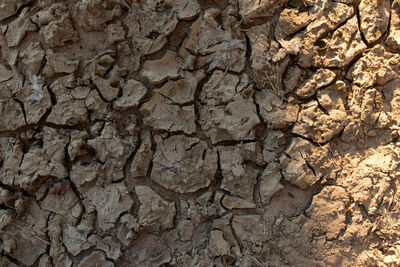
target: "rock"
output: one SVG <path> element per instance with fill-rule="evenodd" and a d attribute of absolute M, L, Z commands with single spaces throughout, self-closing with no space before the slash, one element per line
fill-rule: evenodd
<path fill-rule="evenodd" d="M 89 255 L 82 259 L 77 266 L 80 267 L 92 267 L 96 266 L 109 267 L 114 267 L 114 263 L 110 261 L 106 260 L 105 254 L 99 251 L 94 251 Z"/>
<path fill-rule="evenodd" d="M 390 1 L 386 0 L 385 1 L 369 0 L 361 0 L 358 8 L 360 15 L 360 27 L 361 31 L 368 43 L 376 42 L 387 30 L 389 22 L 390 14 Z"/>
<path fill-rule="evenodd" d="M 331 38 L 325 38 L 318 41 L 322 44 L 314 50 L 313 65 L 317 67 L 334 67 L 343 68 L 349 64 L 354 58 L 367 48 L 366 44 L 362 41 L 360 32 L 359 31 L 357 17 L 355 16 L 348 20 L 344 25 L 339 28 L 333 33 Z M 350 42 L 343 46 L 343 38 L 344 38 Z"/>
<path fill-rule="evenodd" d="M 153 166 L 151 174 L 151 179 L 168 189 L 180 193 L 187 193 L 194 192 L 202 188 L 208 187 L 213 180 L 217 169 L 217 153 L 209 148 L 206 143 L 196 138 L 191 138 L 180 135 L 177 135 L 164 139 L 159 136 L 155 136 L 156 145 L 157 149 L 153 157 Z"/>
<path fill-rule="evenodd" d="M 147 186 L 135 186 L 135 191 L 141 204 L 139 210 L 138 215 L 139 217 L 138 222 L 142 227 L 156 231 L 163 231 L 167 229 L 172 227 L 174 223 L 174 219 L 176 211 L 175 207 L 175 203 L 167 201 L 162 198 L 155 192 Z"/>
<path fill-rule="evenodd" d="M 12 16 L 16 14 L 21 7 L 28 4 L 33 1 L 31 0 L 21 0 L 13 1 L 5 0 L 1 0 L 0 3 L 0 21 L 7 18 Z"/>
<path fill-rule="evenodd" d="M 317 91 L 319 89 L 332 83 L 335 78 L 336 78 L 336 74 L 332 71 L 328 69 L 318 69 L 305 83 L 298 88 L 296 89 L 296 93 L 299 97 L 304 98 L 308 98 L 314 95 Z"/>
<path fill-rule="evenodd" d="M 86 197 L 83 201 L 85 207 L 87 212 L 97 211 L 97 219 L 99 227 L 104 231 L 106 231 L 114 227 L 116 222 L 120 215 L 122 213 L 130 210 L 133 204 L 133 201 L 130 196 L 129 193 L 123 183 L 115 183 L 102 187 L 98 187 L 100 186 L 93 187 L 87 192 Z"/>
<path fill-rule="evenodd" d="M 299 109 L 300 108 L 296 105 L 285 103 L 271 90 L 264 90 L 256 92 L 255 97 L 255 101 L 258 106 L 259 104 L 259 113 L 266 124 L 267 124 L 268 128 L 275 129 L 286 128 L 293 124 L 297 120 Z"/>
<path fill-rule="evenodd" d="M 167 78 L 178 78 L 179 74 L 178 72 L 180 68 L 181 62 L 177 57 L 176 53 L 168 50 L 165 55 L 161 59 L 152 61 L 148 61 L 144 63 L 143 68 L 143 76 L 149 79 L 152 83 L 157 84 L 164 82 Z"/>
<path fill-rule="evenodd" d="M 396 0 L 392 3 L 391 7 L 390 24 L 389 36 L 387 38 L 386 43 L 390 46 L 397 51 L 399 51 L 400 49 L 400 1 Z"/>
<path fill-rule="evenodd" d="M 337 238 L 338 234 L 346 227 L 346 207 L 349 200 L 348 195 L 345 190 L 341 187 L 337 186 L 328 186 L 323 188 L 321 192 L 314 197 L 310 207 L 306 212 L 311 217 L 313 230 L 314 228 L 318 235 L 325 233 L 327 239 L 333 239 Z"/>
<path fill-rule="evenodd" d="M 147 89 L 141 82 L 131 79 L 132 80 L 128 80 L 122 89 L 122 96 L 116 101 L 115 102 L 115 106 L 119 108 L 128 108 L 138 106 L 140 102 L 145 96 L 147 93 Z"/>
<path fill-rule="evenodd" d="M 188 134 L 193 134 L 196 130 L 196 126 L 195 121 L 196 119 L 194 107 L 193 105 L 185 106 L 181 106 L 173 102 L 162 94 L 162 91 L 155 91 L 154 96 L 147 102 L 142 106 L 141 111 L 145 116 L 143 120 L 144 124 L 152 127 L 156 130 L 163 130 L 173 132 L 178 132 L 182 131 Z"/>

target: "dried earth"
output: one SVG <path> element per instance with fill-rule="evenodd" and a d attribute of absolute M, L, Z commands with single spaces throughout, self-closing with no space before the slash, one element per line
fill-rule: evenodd
<path fill-rule="evenodd" d="M 400 256 L 400 91 L 400 0 L 119 0 L 0 0 L 0 266 L 68 267 L 117 266 L 400 266 Z"/>

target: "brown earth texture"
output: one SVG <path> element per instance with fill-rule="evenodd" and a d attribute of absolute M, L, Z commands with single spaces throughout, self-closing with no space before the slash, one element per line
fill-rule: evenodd
<path fill-rule="evenodd" d="M 0 0 L 0 266 L 77 267 L 108 266 L 400 266 L 400 0 L 63 0 Z"/>

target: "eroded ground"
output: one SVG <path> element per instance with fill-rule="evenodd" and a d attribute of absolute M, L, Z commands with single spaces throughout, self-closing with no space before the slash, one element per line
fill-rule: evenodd
<path fill-rule="evenodd" d="M 0 266 L 363 266 L 400 266 L 399 136 L 400 120 L 400 0 L 220 0 L 94 0 L 64 1 L 0 0 Z"/>

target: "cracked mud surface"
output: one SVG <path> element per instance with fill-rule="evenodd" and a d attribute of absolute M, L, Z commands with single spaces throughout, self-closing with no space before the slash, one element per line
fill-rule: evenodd
<path fill-rule="evenodd" d="M 76 0 L 72 1 L 30 0 L 0 1 L 0 266 L 372 266 L 400 266 L 400 260 L 400 165 L 400 0 L 395 0 L 223 0 Z"/>

